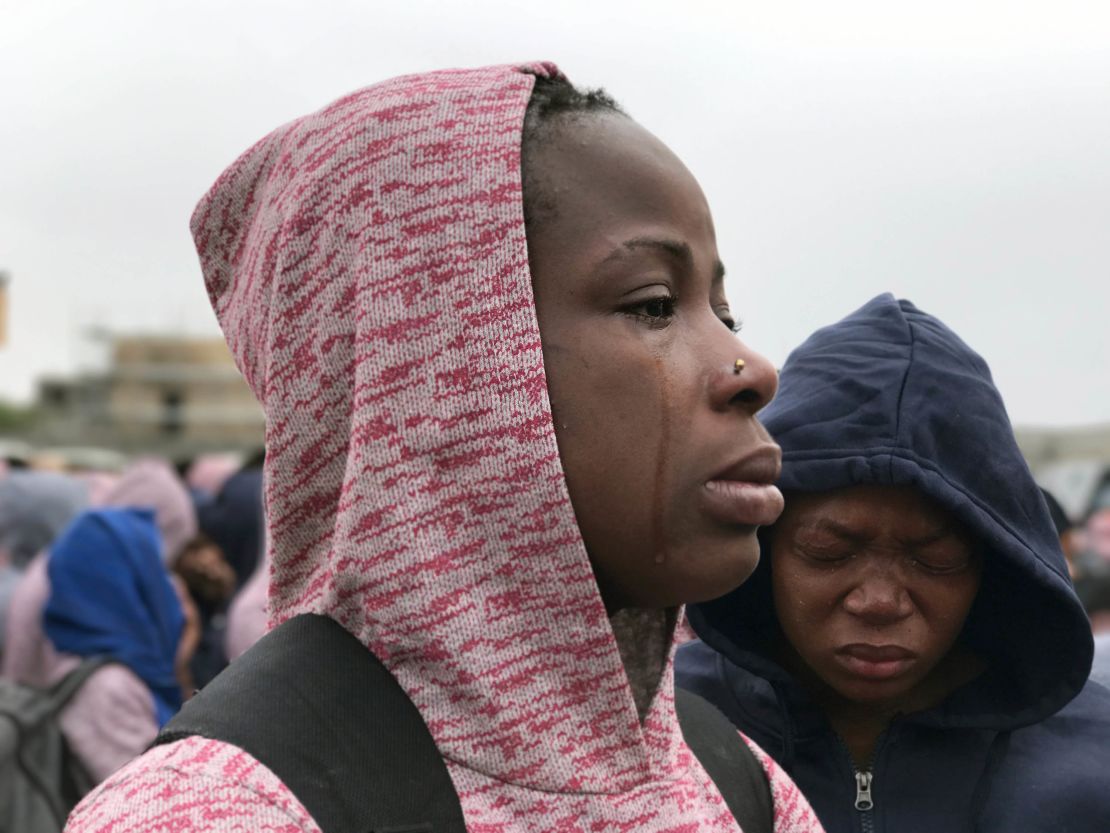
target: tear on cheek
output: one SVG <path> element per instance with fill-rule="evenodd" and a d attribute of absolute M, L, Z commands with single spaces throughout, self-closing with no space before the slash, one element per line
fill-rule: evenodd
<path fill-rule="evenodd" d="M 658 382 L 659 396 L 659 417 L 657 421 L 659 428 L 659 438 L 656 453 L 656 463 L 653 475 L 652 512 L 652 540 L 655 564 L 665 563 L 667 545 L 664 526 L 664 514 L 666 507 L 666 473 L 669 466 L 672 424 L 671 403 L 671 383 L 660 356 L 653 359 L 653 372 Z"/>

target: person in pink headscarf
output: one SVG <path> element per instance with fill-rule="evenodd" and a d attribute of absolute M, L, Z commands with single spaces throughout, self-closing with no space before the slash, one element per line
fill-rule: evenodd
<path fill-rule="evenodd" d="M 143 458 L 130 465 L 102 499 L 99 505 L 118 508 L 147 508 L 154 511 L 157 525 L 161 533 L 164 548 L 163 557 L 165 563 L 172 564 L 186 544 L 196 535 L 198 530 L 196 514 L 190 495 L 173 468 L 168 462 L 157 458 Z"/>
<path fill-rule="evenodd" d="M 168 462 L 159 458 L 150 457 L 137 460 L 128 467 L 114 486 L 102 499 L 103 507 L 148 509 L 154 511 L 156 524 L 161 535 L 163 564 L 173 567 L 185 548 L 198 534 L 197 516 L 192 499 L 175 470 Z M 189 592 L 184 581 L 176 573 L 171 576 L 179 601 L 185 613 L 185 626 L 180 642 L 177 665 L 181 687 L 187 694 L 192 692 L 194 684 L 190 662 L 202 638 L 202 623 L 197 604 Z"/>
<path fill-rule="evenodd" d="M 740 826 L 678 727 L 673 686 L 674 629 L 683 603 L 720 596 L 750 575 L 758 552 L 756 529 L 779 516 L 778 451 L 755 417 L 777 389 L 773 365 L 736 338 L 708 207 L 697 182 L 672 152 L 601 93 L 576 90 L 550 63 L 437 72 L 394 79 L 357 92 L 274 131 L 224 172 L 196 210 L 192 226 L 207 289 L 237 363 L 267 413 L 266 520 L 272 566 L 269 594 L 271 626 L 303 613 L 326 614 L 379 658 L 419 711 L 451 777 L 468 830 L 500 833 L 549 830 L 736 831 Z M 235 745 L 194 735 L 154 748 L 110 778 L 73 812 L 67 830 L 318 831 L 321 825 L 274 771 Z M 769 783 L 776 833 L 812 833 L 821 827 L 789 778 L 756 749 Z"/>

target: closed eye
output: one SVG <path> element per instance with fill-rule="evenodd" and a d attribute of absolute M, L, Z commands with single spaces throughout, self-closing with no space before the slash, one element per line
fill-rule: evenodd
<path fill-rule="evenodd" d="M 958 561 L 938 561 L 926 560 L 919 558 L 910 559 L 912 564 L 930 574 L 937 575 L 949 575 L 958 573 L 964 571 L 972 563 L 970 558 L 962 559 Z"/>
<path fill-rule="evenodd" d="M 807 560 L 822 565 L 831 565 L 843 563 L 851 559 L 855 555 L 854 551 L 837 548 L 807 547 L 800 547 L 798 552 Z"/>

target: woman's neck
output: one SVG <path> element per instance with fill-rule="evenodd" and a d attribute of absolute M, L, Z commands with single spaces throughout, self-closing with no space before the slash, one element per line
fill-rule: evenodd
<path fill-rule="evenodd" d="M 886 710 L 872 706 L 841 701 L 839 708 L 826 703 L 821 703 L 822 708 L 834 731 L 850 752 L 855 768 L 861 771 L 870 770 L 878 740 L 898 712 Z"/>
<path fill-rule="evenodd" d="M 610 621 L 641 724 L 658 689 L 668 657 L 676 621 L 676 609 L 647 609 L 627 608 L 610 615 Z"/>

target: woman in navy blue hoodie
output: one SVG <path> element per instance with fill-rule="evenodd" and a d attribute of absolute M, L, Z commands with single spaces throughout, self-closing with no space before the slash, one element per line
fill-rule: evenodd
<path fill-rule="evenodd" d="M 761 535 L 763 558 L 751 580 L 719 600 L 691 607 L 690 620 L 701 639 L 679 651 L 678 683 L 709 698 L 783 766 L 805 793 L 828 831 L 999 831 L 1110 831 L 1110 690 L 1087 679 L 1093 650 L 1089 625 L 1073 590 L 1048 511 L 1015 442 L 1005 408 L 984 361 L 942 323 L 905 302 L 883 294 L 840 322 L 815 333 L 791 355 L 782 371 L 779 394 L 761 418 L 783 449 L 784 515 Z"/>

